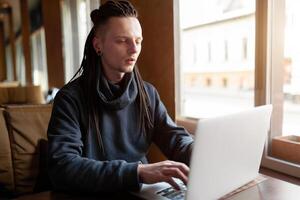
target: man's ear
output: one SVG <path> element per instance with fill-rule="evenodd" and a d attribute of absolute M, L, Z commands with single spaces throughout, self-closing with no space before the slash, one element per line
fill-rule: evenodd
<path fill-rule="evenodd" d="M 93 46 L 95 50 L 97 53 L 102 51 L 102 45 L 101 38 L 96 36 L 93 38 L 92 44 L 93 42 Z"/>

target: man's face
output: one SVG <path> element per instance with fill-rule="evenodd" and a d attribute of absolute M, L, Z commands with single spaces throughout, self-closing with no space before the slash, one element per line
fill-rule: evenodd
<path fill-rule="evenodd" d="M 110 81 L 117 82 L 121 80 L 125 73 L 132 72 L 141 50 L 142 34 L 141 26 L 137 18 L 133 17 L 111 17 L 108 21 L 102 28 L 103 29 L 100 34 L 96 34 L 93 42 L 95 50 L 100 50 L 102 53 L 102 59 L 103 69 L 106 76 Z"/>

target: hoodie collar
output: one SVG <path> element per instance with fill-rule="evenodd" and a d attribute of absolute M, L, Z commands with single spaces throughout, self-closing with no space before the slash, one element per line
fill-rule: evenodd
<path fill-rule="evenodd" d="M 97 84 L 97 91 L 100 98 L 101 102 L 104 107 L 108 107 L 109 109 L 118 110 L 122 109 L 131 103 L 135 100 L 138 92 L 137 87 L 134 76 L 134 73 L 126 73 L 123 78 L 123 79 L 120 84 L 113 84 L 108 81 L 104 75 L 100 72 L 99 76 L 100 76 L 99 80 Z"/>

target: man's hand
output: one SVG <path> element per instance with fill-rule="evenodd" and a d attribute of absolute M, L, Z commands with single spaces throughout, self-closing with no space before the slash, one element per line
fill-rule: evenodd
<path fill-rule="evenodd" d="M 159 182 L 166 182 L 168 183 L 176 189 L 180 189 L 180 188 L 176 182 L 174 181 L 173 177 L 176 178 L 180 179 L 185 184 L 187 184 L 188 179 L 189 167 L 183 163 L 168 160 L 160 162 L 151 164 L 139 164 L 137 169 L 139 177 L 142 183 L 151 184 Z"/>

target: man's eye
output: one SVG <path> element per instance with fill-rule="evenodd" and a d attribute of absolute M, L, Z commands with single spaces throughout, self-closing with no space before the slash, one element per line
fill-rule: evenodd
<path fill-rule="evenodd" d="M 116 41 L 119 43 L 122 43 L 127 41 L 124 39 L 120 39 Z"/>

